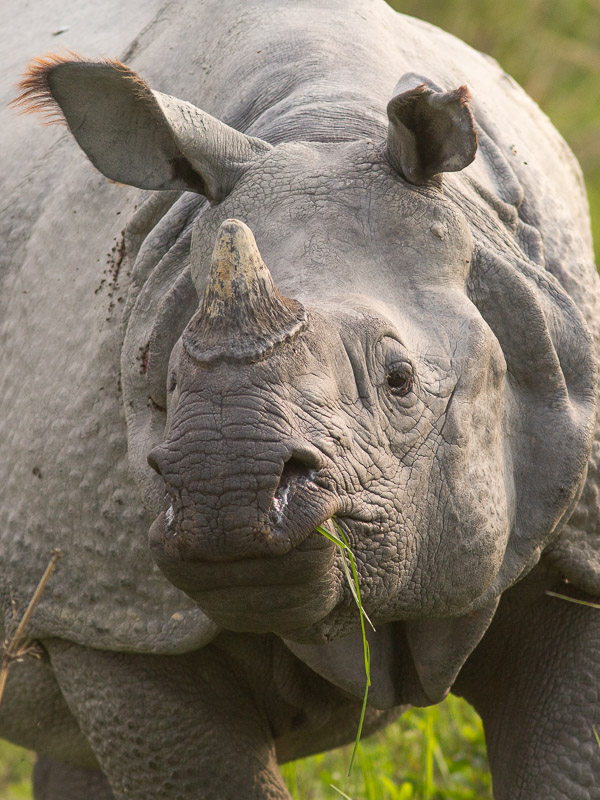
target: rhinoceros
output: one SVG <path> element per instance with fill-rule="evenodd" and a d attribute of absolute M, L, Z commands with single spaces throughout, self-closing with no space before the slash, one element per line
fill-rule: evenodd
<path fill-rule="evenodd" d="M 360 621 L 339 548 L 316 529 L 343 533 L 355 558 L 362 602 L 370 618 L 371 682 L 364 734 L 384 726 L 406 707 L 436 704 L 451 691 L 470 700 L 484 720 L 496 800 L 600 798 L 600 751 L 597 745 L 600 611 L 548 595 L 549 590 L 578 600 L 600 596 L 597 370 L 600 312 L 586 200 L 578 164 L 548 120 L 497 63 L 429 24 L 397 14 L 379 0 L 254 0 L 186 0 L 109 5 L 91 49 L 114 46 L 121 61 L 63 53 L 32 62 L 21 86 L 20 105 L 67 124 L 59 134 L 21 120 L 9 141 L 2 188 L 4 241 L 0 301 L 2 335 L 0 588 L 6 636 L 10 638 L 56 546 L 64 554 L 26 629 L 42 658 L 12 664 L 0 711 L 0 735 L 39 752 L 33 783 L 36 800 L 272 800 L 290 798 L 276 764 L 348 742 L 355 736 L 365 686 Z"/>

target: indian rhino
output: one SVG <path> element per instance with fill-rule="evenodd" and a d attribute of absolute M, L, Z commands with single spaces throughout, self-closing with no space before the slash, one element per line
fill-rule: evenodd
<path fill-rule="evenodd" d="M 32 595 L 54 546 L 64 554 L 28 626 L 43 655 L 12 666 L 0 713 L 1 735 L 40 752 L 34 779 L 36 800 L 289 799 L 276 764 L 353 740 L 365 689 L 359 620 L 338 549 L 314 529 L 339 524 L 355 555 L 363 603 L 377 631 L 370 633 L 372 683 L 364 732 L 377 730 L 407 706 L 437 704 L 450 690 L 470 700 L 483 718 L 497 800 L 600 798 L 600 751 L 597 746 L 600 620 L 596 610 L 548 596 L 548 589 L 582 599 L 600 595 L 597 382 L 600 289 L 593 262 L 587 206 L 578 165 L 549 121 L 495 62 L 428 24 L 397 14 L 379 0 L 255 0 L 182 0 L 162 6 L 157 1 L 126 8 L 127 64 L 65 54 L 33 61 L 21 85 L 20 107 L 62 119 L 71 132 L 60 136 L 22 127 L 3 183 L 5 249 L 0 298 L 2 334 L 1 591 L 7 636 Z"/>

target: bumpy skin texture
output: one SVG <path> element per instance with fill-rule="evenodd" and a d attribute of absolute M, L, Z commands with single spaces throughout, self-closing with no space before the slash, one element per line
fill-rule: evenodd
<path fill-rule="evenodd" d="M 34 769 L 33 784 L 34 800 L 80 800 L 85 797 L 89 800 L 114 800 L 114 796 L 103 773 L 98 770 L 88 770 L 74 767 L 63 762 L 55 761 L 41 756 L 37 761 Z"/>
<path fill-rule="evenodd" d="M 475 705 L 484 722 L 490 764 L 494 778 L 494 796 L 500 800 L 541 797 L 556 800 L 563 799 L 590 800 L 600 797 L 600 754 L 594 732 L 598 725 L 600 624 L 594 609 L 547 596 L 544 591 L 568 592 L 578 599 L 586 599 L 583 595 L 574 593 L 550 571 L 538 570 L 504 595 L 490 629 L 463 669 L 453 689 Z"/>
<path fill-rule="evenodd" d="M 321 745 L 333 747 L 350 738 L 360 710 L 360 702 L 337 690 L 298 661 L 276 637 L 222 634 L 216 643 L 188 655 L 174 656 L 137 655 L 96 651 L 57 640 L 49 644 L 50 658 L 62 691 L 91 744 L 117 798 L 136 800 L 171 797 L 229 800 L 242 797 L 252 800 L 278 800 L 289 797 L 277 769 L 277 758 L 283 760 L 315 752 Z M 393 717 L 369 710 L 365 723 L 367 733 Z M 132 760 L 141 770 L 131 768 Z"/>
<path fill-rule="evenodd" d="M 0 419 L 1 595 L 9 632 L 57 544 L 64 554 L 28 631 L 46 647 L 45 661 L 15 665 L 0 712 L 1 733 L 43 754 L 35 777 L 38 800 L 97 793 L 118 798 L 286 798 L 276 763 L 352 739 L 364 687 L 357 615 L 337 550 L 313 529 L 335 514 L 356 555 L 362 598 L 372 620 L 373 681 L 366 730 L 376 730 L 408 704 L 427 705 L 441 700 L 452 685 L 474 703 L 485 719 L 497 798 L 593 798 L 598 766 L 592 731 L 597 711 L 596 622 L 591 611 L 547 597 L 544 590 L 558 586 L 599 596 L 598 526 L 597 363 L 600 290 L 593 263 L 586 202 L 577 165 L 553 127 L 495 63 L 433 27 L 395 14 L 380 2 L 207 2 L 168 4 L 150 20 L 140 6 L 125 59 L 149 84 L 119 65 L 60 59 L 39 64 L 28 83 L 34 102 L 58 104 L 82 150 L 109 178 L 156 192 L 109 184 L 76 155 L 73 141 L 27 134 L 28 173 L 16 162 L 3 178 L 1 197 L 11 197 L 0 222 L 9 244 L 2 256 L 0 308 L 3 361 Z M 429 117 L 441 126 L 435 136 L 419 125 Z"/>

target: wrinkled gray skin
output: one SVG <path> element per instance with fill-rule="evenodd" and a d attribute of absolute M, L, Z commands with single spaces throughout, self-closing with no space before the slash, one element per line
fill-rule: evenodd
<path fill-rule="evenodd" d="M 112 65 L 41 66 L 31 88 L 48 107 L 58 102 L 72 132 L 51 132 L 13 119 L 4 152 L 0 314 L 2 359 L 0 424 L 1 592 L 8 632 L 26 605 L 55 545 L 64 555 L 28 630 L 46 656 L 14 665 L 0 713 L 1 735 L 41 753 L 35 776 L 35 800 L 288 798 L 275 764 L 353 739 L 364 686 L 358 618 L 337 550 L 313 529 L 335 516 L 355 552 L 363 602 L 378 631 L 371 635 L 373 681 L 366 730 L 381 727 L 407 704 L 436 704 L 451 689 L 473 703 L 484 719 L 496 799 L 600 798 L 600 756 L 592 731 L 598 720 L 600 618 L 595 610 L 547 596 L 548 588 L 583 598 L 600 594 L 596 412 L 599 285 L 593 263 L 586 201 L 577 164 L 546 118 L 495 63 L 433 27 L 395 14 L 378 0 L 184 2 L 161 7 L 156 3 L 104 4 L 95 35 L 63 42 L 91 56 L 115 52 L 148 83 L 137 85 Z M 424 82 L 442 114 L 437 136 L 417 126 L 425 105 L 411 106 L 415 87 Z M 55 20 L 47 11 L 18 24 L 44 48 Z M 475 161 L 470 115 L 452 91 L 467 83 L 479 142 Z M 91 169 L 70 134 L 93 162 L 115 185 Z"/>

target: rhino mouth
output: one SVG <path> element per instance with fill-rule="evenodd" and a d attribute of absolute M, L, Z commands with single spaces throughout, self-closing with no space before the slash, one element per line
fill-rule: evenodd
<path fill-rule="evenodd" d="M 301 521 L 295 515 L 287 516 L 285 506 L 274 503 L 274 507 L 269 513 L 270 526 L 255 535 L 253 545 L 240 551 L 226 549 L 215 553 L 206 551 L 203 542 L 197 541 L 197 536 L 177 527 L 173 504 L 169 504 L 166 510 L 160 513 L 150 528 L 149 539 L 150 548 L 157 563 L 163 570 L 173 563 L 181 572 L 186 567 L 193 572 L 203 587 L 208 576 L 226 575 L 230 569 L 240 570 L 248 568 L 248 575 L 253 574 L 254 565 L 262 565 L 278 572 L 286 564 L 333 548 L 333 544 L 316 531 L 316 527 L 325 523 L 334 513 L 317 513 L 318 509 L 306 509 Z M 294 578 L 284 571 L 278 573 L 284 582 Z M 236 570 L 236 584 L 241 574 Z"/>
<path fill-rule="evenodd" d="M 283 472 L 259 525 L 248 523 L 246 529 L 230 530 L 210 526 L 189 525 L 177 504 L 177 498 L 170 497 L 150 529 L 149 542 L 154 560 L 170 582 L 193 599 L 210 618 L 222 627 L 238 631 L 286 633 L 315 626 L 339 603 L 339 570 L 335 569 L 336 547 L 314 529 L 340 510 L 340 498 L 331 490 L 325 477 L 290 459 Z"/>
<path fill-rule="evenodd" d="M 200 557 L 185 558 L 174 556 L 168 540 L 179 539 L 177 532 L 169 530 L 167 523 L 167 510 L 158 516 L 150 530 L 150 546 L 156 562 L 169 581 L 188 595 L 217 624 L 229 630 L 262 633 L 272 632 L 289 636 L 299 629 L 306 629 L 317 624 L 332 611 L 339 601 L 335 571 L 336 549 L 332 543 L 313 529 L 298 545 L 281 555 L 267 554 L 217 560 Z"/>
<path fill-rule="evenodd" d="M 178 587 L 189 594 L 232 588 L 255 587 L 281 587 L 305 584 L 317 575 L 325 574 L 331 567 L 332 563 L 330 556 L 335 550 L 334 545 L 315 531 L 304 539 L 302 543 L 283 555 L 256 556 L 217 561 L 199 557 L 192 559 L 171 559 L 161 558 L 161 542 L 157 542 L 156 531 L 151 530 L 151 548 L 159 566 Z M 164 511 L 157 519 L 152 528 L 164 526 Z"/>

